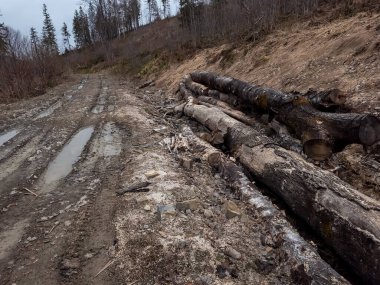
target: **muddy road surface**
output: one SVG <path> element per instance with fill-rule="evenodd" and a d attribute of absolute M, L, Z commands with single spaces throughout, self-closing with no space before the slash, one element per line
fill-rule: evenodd
<path fill-rule="evenodd" d="M 26 101 L 0 107 L 0 284 L 272 284 L 292 284 L 300 278 L 270 233 L 266 222 L 247 204 L 230 192 L 227 183 L 205 163 L 200 152 L 194 151 L 184 162 L 163 143 L 191 122 L 175 117 L 167 106 L 174 104 L 174 96 L 155 89 L 141 90 L 106 75 L 97 74 L 79 77 L 56 88 L 48 94 Z M 118 195 L 136 182 L 145 182 L 146 187 Z M 225 206 L 228 201 L 233 202 L 235 214 L 227 216 Z M 177 203 L 190 200 L 196 203 L 178 209 Z"/>

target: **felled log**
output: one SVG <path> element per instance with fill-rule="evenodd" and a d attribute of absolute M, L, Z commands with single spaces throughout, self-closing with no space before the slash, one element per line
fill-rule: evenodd
<path fill-rule="evenodd" d="M 238 165 L 226 157 L 223 153 L 196 137 L 189 127 L 185 127 L 182 133 L 184 137 L 190 140 L 192 144 L 198 146 L 197 149 L 203 149 L 203 157 L 206 157 L 209 164 L 219 172 L 223 178 L 227 180 L 233 190 L 241 196 L 242 200 L 246 202 L 254 209 L 258 216 L 264 220 L 268 228 L 268 232 L 264 233 L 273 237 L 280 237 L 278 243 L 282 251 L 286 253 L 287 260 L 283 262 L 292 265 L 291 275 L 295 284 L 298 283 L 300 276 L 308 280 L 312 284 L 350 284 L 341 276 L 328 264 L 321 258 L 316 249 L 303 239 L 282 214 L 272 203 L 268 198 L 264 196 L 246 176 Z"/>
<path fill-rule="evenodd" d="M 347 98 L 347 94 L 338 89 L 334 89 L 318 92 L 314 90 L 310 89 L 309 91 L 304 94 L 303 94 L 314 107 L 320 110 L 330 110 L 338 107 L 343 105 L 345 103 Z"/>
<path fill-rule="evenodd" d="M 235 155 L 243 165 L 247 167 L 254 176 L 285 201 L 288 206 L 317 232 L 365 281 L 371 284 L 380 284 L 380 203 L 360 193 L 331 173 L 323 170 L 306 161 L 299 155 L 275 145 L 271 139 L 254 129 L 228 116 L 216 108 L 210 108 L 189 103 L 183 109 L 185 114 L 212 130 L 225 130 L 226 144 L 232 147 Z"/>
<path fill-rule="evenodd" d="M 277 114 L 278 120 L 290 127 L 303 142 L 305 153 L 310 157 L 317 160 L 324 160 L 328 158 L 334 150 L 339 149 L 349 144 L 354 143 L 362 144 L 368 146 L 372 145 L 380 140 L 380 119 L 370 114 L 345 114 L 327 113 L 319 111 L 312 106 L 307 98 L 293 94 L 287 94 L 268 88 L 252 85 L 242 81 L 228 77 L 218 76 L 214 74 L 205 72 L 195 72 L 190 75 L 192 80 L 213 89 L 236 96 L 242 105 L 249 105 L 265 112 L 273 112 Z"/>
<path fill-rule="evenodd" d="M 230 94 L 230 95 L 220 92 L 216 90 L 210 89 L 200 84 L 193 82 L 190 77 L 186 77 L 183 82 L 186 88 L 192 92 L 194 96 L 198 97 L 201 96 L 208 96 L 226 103 L 231 105 L 232 106 L 237 106 L 238 104 L 238 98 L 235 96 Z"/>

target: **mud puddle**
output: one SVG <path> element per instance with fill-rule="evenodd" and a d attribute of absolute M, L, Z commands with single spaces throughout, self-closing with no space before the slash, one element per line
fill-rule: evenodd
<path fill-rule="evenodd" d="M 3 134 L 0 134 L 0 147 L 7 142 L 17 135 L 20 131 L 16 129 L 9 131 Z"/>
<path fill-rule="evenodd" d="M 60 101 L 56 103 L 51 106 L 46 110 L 40 113 L 35 119 L 35 120 L 43 118 L 49 116 L 54 113 L 54 111 L 61 107 L 62 106 L 62 102 Z"/>
<path fill-rule="evenodd" d="M 48 185 L 61 179 L 68 175 L 71 171 L 74 164 L 78 161 L 83 150 L 87 143 L 90 139 L 94 131 L 94 127 L 87 127 L 87 128 L 80 130 L 77 134 L 72 137 L 70 141 L 62 150 L 54 160 L 50 163 L 46 172 L 44 176 L 44 182 Z"/>
<path fill-rule="evenodd" d="M 0 248 L 0 260 L 6 257 L 11 252 L 14 247 L 21 239 L 24 232 L 25 227 L 28 225 L 29 220 L 25 219 L 13 224 L 12 228 L 6 229 L 1 233 L 0 234 L 0 241 L 1 239 Z"/>

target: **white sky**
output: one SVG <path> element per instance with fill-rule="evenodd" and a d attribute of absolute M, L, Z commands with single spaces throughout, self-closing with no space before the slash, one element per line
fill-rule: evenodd
<path fill-rule="evenodd" d="M 4 22 L 8 26 L 12 27 L 13 29 L 18 30 L 24 35 L 29 36 L 31 27 L 35 27 L 40 35 L 42 29 L 43 21 L 42 8 L 44 2 L 47 6 L 47 8 L 54 25 L 59 45 L 62 45 L 60 31 L 64 21 L 71 30 L 73 16 L 75 9 L 78 9 L 81 2 L 80 0 L 0 0 L 0 15 L 1 13 L 0 22 Z"/>

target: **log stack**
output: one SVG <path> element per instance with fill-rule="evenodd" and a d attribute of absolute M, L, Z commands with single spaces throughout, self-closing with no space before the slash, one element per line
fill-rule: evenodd
<path fill-rule="evenodd" d="M 320 111 L 316 108 L 324 104 L 332 103 L 335 104 L 343 102 L 345 97 L 338 92 L 312 92 L 303 96 L 294 93 L 289 94 L 263 87 L 249 84 L 245 82 L 229 77 L 219 76 L 212 73 L 204 72 L 195 72 L 190 74 L 191 81 L 204 85 L 208 88 L 201 92 L 193 92 L 197 97 L 201 93 L 204 95 L 210 93 L 212 89 L 218 91 L 219 97 L 230 97 L 225 94 L 231 94 L 230 100 L 225 98 L 223 101 L 236 101 L 236 104 L 250 108 L 254 111 L 274 114 L 279 121 L 287 126 L 302 141 L 304 150 L 307 156 L 315 160 L 327 160 L 335 150 L 340 150 L 347 145 L 355 143 L 370 146 L 380 141 L 380 119 L 370 114 L 343 113 L 328 113 Z"/>
<path fill-rule="evenodd" d="M 313 164 L 308 162 L 299 154 L 284 148 L 262 130 L 260 123 L 251 126 L 228 115 L 216 105 L 205 105 L 197 104 L 196 96 L 207 96 L 212 88 L 221 94 L 232 94 L 240 106 L 249 106 L 253 109 L 262 112 L 272 112 L 278 120 L 289 127 L 302 141 L 304 150 L 309 157 L 319 160 L 326 159 L 341 144 L 358 143 L 370 145 L 380 140 L 380 121 L 376 116 L 365 114 L 351 114 L 325 113 L 316 109 L 307 97 L 279 92 L 268 88 L 253 86 L 233 78 L 217 76 L 209 73 L 199 72 L 191 74 L 191 79 L 197 83 L 206 85 L 205 89 L 197 85 L 197 90 L 186 87 L 195 84 L 184 81 L 180 87 L 181 94 L 186 98 L 187 102 L 181 110 L 185 115 L 194 119 L 212 131 L 223 134 L 224 144 L 229 147 L 233 156 L 252 173 L 253 177 L 265 185 L 285 202 L 297 216 L 301 218 L 332 247 L 343 260 L 369 284 L 380 284 L 380 203 L 362 194 L 330 172 L 321 169 Z"/>

